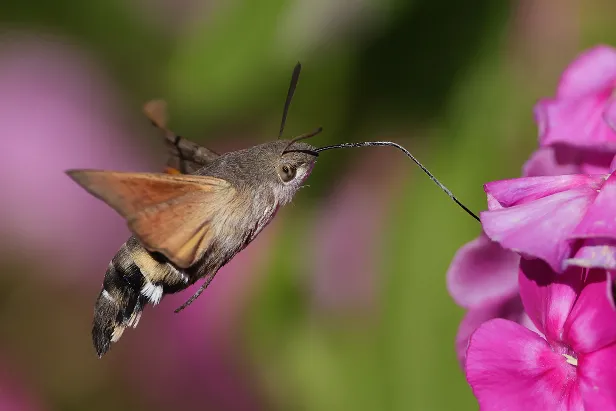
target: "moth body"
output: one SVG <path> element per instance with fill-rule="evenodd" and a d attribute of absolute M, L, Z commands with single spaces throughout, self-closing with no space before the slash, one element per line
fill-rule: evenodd
<path fill-rule="evenodd" d="M 92 336 L 97 353 L 101 358 L 121 336 L 127 327 L 136 327 L 146 304 L 157 305 L 166 294 L 182 291 L 203 277 L 203 285 L 177 312 L 195 300 L 223 266 L 252 241 L 274 217 L 279 207 L 289 202 L 311 172 L 318 155 L 315 148 L 300 141 L 318 134 L 321 130 L 299 136 L 290 141 L 281 139 L 288 111 L 302 67 L 299 63 L 294 68 L 284 107 L 278 140 L 222 155 L 179 136 L 167 128 L 166 102 L 154 99 L 144 106 L 145 115 L 162 132 L 169 156 L 165 173 L 131 173 L 95 170 L 70 170 L 66 173 L 87 191 L 113 208 L 125 218 L 132 235 L 112 259 L 106 271 L 101 291 L 95 303 Z"/>
<path fill-rule="evenodd" d="M 314 148 L 304 143 L 294 143 L 292 151 L 282 154 L 289 141 L 279 140 L 247 149 L 225 154 L 212 158 L 192 173 L 193 177 L 180 175 L 173 176 L 81 170 L 69 172 L 70 176 L 92 194 L 105 201 L 126 218 L 134 234 L 120 249 L 111 261 L 105 275 L 102 289 L 95 304 L 92 334 L 95 348 L 99 356 L 104 355 L 128 327 L 136 327 L 146 304 L 159 304 L 164 295 L 182 291 L 204 277 L 206 286 L 221 268 L 252 241 L 274 217 L 279 207 L 289 202 L 310 173 L 315 162 L 315 156 L 310 153 Z"/>

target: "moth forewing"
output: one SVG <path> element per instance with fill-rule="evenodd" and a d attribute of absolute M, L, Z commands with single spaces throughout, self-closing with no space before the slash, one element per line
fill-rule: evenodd
<path fill-rule="evenodd" d="M 216 215 L 224 211 L 231 203 L 236 191 L 228 181 L 214 177 L 158 174 L 152 173 L 131 173 L 84 170 L 72 170 L 67 173 L 85 189 L 109 205 L 128 221 L 129 227 L 135 236 L 148 250 L 159 252 L 180 268 L 188 268 L 199 260 L 209 246 L 214 236 L 214 224 Z"/>

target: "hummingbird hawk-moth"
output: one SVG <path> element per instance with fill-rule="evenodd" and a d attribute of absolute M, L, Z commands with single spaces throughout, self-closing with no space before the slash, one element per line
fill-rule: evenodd
<path fill-rule="evenodd" d="M 220 154 L 177 135 L 168 129 L 165 102 L 158 100 L 145 104 L 144 111 L 154 125 L 163 131 L 169 155 L 165 173 L 142 173 L 87 170 L 70 170 L 66 173 L 87 191 L 108 204 L 126 219 L 132 235 L 112 259 L 105 274 L 102 289 L 95 303 L 92 337 L 97 354 L 101 358 L 121 336 L 127 327 L 136 327 L 145 306 L 158 304 L 164 295 L 184 290 L 202 278 L 203 285 L 176 313 L 195 300 L 211 282 L 218 270 L 249 244 L 273 218 L 280 207 L 290 202 L 310 173 L 320 152 L 338 148 L 373 146 L 393 146 L 403 151 L 429 175 L 431 179 L 468 213 L 479 219 L 469 210 L 418 161 L 406 149 L 393 142 L 348 143 L 318 148 L 301 141 L 319 133 L 322 129 L 288 140 L 281 139 L 289 106 L 302 68 L 299 62 L 294 70 L 284 107 L 279 139 L 243 150 Z"/>

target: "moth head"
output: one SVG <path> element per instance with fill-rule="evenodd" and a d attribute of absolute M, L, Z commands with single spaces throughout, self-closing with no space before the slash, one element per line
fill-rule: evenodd
<path fill-rule="evenodd" d="M 302 142 L 292 142 L 281 154 L 277 159 L 276 166 L 276 170 L 278 177 L 283 185 L 300 185 L 308 177 L 315 163 L 318 156 L 314 147 Z"/>
<path fill-rule="evenodd" d="M 286 140 L 278 140 L 272 144 L 271 151 L 270 160 L 266 166 L 266 171 L 270 176 L 269 180 L 279 204 L 284 204 L 288 203 L 310 174 L 318 156 L 314 147 L 302 142 L 294 142 Z"/>

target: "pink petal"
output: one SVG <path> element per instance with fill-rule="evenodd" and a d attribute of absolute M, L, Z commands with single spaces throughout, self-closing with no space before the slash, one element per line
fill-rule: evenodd
<path fill-rule="evenodd" d="M 524 165 L 523 170 L 523 176 L 527 177 L 536 176 L 553 176 L 571 174 L 609 174 L 610 170 L 610 165 L 615 157 L 613 153 L 587 149 L 583 149 L 562 144 L 556 144 L 552 146 L 539 148 Z"/>
<path fill-rule="evenodd" d="M 466 375 L 482 411 L 512 411 L 583 410 L 581 397 L 575 382 L 575 369 L 565 361 L 564 357 L 552 350 L 545 340 L 535 333 L 508 320 L 495 319 L 485 323 L 472 335 L 467 353 L 466 368 Z"/>
<path fill-rule="evenodd" d="M 547 108 L 550 104 L 554 104 L 556 100 L 548 98 L 544 98 L 537 101 L 537 102 L 533 108 L 533 113 L 534 119 L 537 124 L 538 130 L 539 142 L 543 141 L 543 136 L 547 134 L 549 130 L 549 117 L 547 112 Z"/>
<path fill-rule="evenodd" d="M 554 149 L 556 160 L 559 164 L 576 164 L 580 171 L 579 174 L 609 174 L 609 167 L 614 157 L 614 152 L 606 152 L 589 148 L 588 149 L 584 148 L 571 146 L 564 144 L 556 144 L 550 147 Z"/>
<path fill-rule="evenodd" d="M 542 260 L 527 260 L 523 259 L 520 265 L 519 280 L 520 294 L 525 310 L 538 329 L 545 335 L 548 341 L 555 342 L 562 342 L 566 321 L 573 307 L 579 292 L 583 285 L 582 278 L 582 269 L 572 268 L 560 275 L 553 272 Z"/>
<path fill-rule="evenodd" d="M 539 128 L 539 139 L 542 146 L 552 145 L 559 143 L 581 147 L 612 151 L 616 150 L 616 132 L 609 127 L 612 118 L 609 99 L 616 83 L 616 50 L 606 46 L 598 46 L 583 53 L 569 66 L 563 74 L 559 85 L 556 98 L 540 100 L 534 108 L 535 118 Z"/>
<path fill-rule="evenodd" d="M 561 77 L 557 92 L 558 98 L 578 98 L 588 94 L 593 94 L 598 93 L 607 89 L 611 89 L 616 81 L 616 49 L 605 45 L 599 45 L 585 51 L 578 56 L 567 68 Z"/>
<path fill-rule="evenodd" d="M 488 206 L 489 210 L 496 210 L 505 207 L 510 207 L 531 202 L 535 200 L 568 190 L 587 187 L 598 190 L 604 182 L 604 177 L 601 175 L 590 175 L 576 174 L 576 175 L 542 176 L 518 178 L 489 182 L 484 185 L 484 190 L 487 194 L 488 198 Z"/>
<path fill-rule="evenodd" d="M 574 257 L 564 260 L 564 268 L 571 266 L 575 266 L 585 268 L 597 268 L 609 270 L 616 270 L 616 240 L 614 240 L 599 238 L 601 239 L 588 239 L 580 240 L 582 244 L 576 252 Z"/>
<path fill-rule="evenodd" d="M 579 353 L 587 353 L 598 350 L 608 345 L 616 343 L 616 313 L 606 295 L 606 287 L 607 275 L 604 270 L 592 270 L 588 276 L 587 283 L 581 291 L 579 296 L 569 315 L 564 327 L 564 341 L 575 351 Z"/>
<path fill-rule="evenodd" d="M 616 174 L 612 174 L 604 183 L 592 204 L 586 212 L 583 218 L 571 235 L 572 238 L 607 238 L 616 239 L 616 207 L 613 206 L 616 204 Z"/>
<path fill-rule="evenodd" d="M 571 174 L 581 174 L 580 168 L 577 163 L 577 161 L 569 160 L 571 161 L 563 160 L 557 151 L 561 151 L 559 147 L 542 147 L 533 153 L 528 161 L 523 165 L 523 176 L 527 177 L 540 176 L 555 176 Z"/>
<path fill-rule="evenodd" d="M 524 325 L 532 323 L 524 312 L 524 309 L 519 295 L 515 295 L 505 299 L 500 299 L 492 301 L 487 301 L 480 305 L 472 308 L 466 313 L 458 328 L 455 342 L 458 359 L 463 366 L 464 364 L 469 340 L 474 331 L 482 324 L 490 320 L 497 318 L 503 318 Z"/>
<path fill-rule="evenodd" d="M 578 359 L 578 374 L 579 388 L 586 410 L 609 411 L 616 411 L 616 345 L 612 345 L 598 351 L 584 355 L 581 355 Z"/>
<path fill-rule="evenodd" d="M 604 111 L 604 119 L 608 125 L 612 130 L 616 132 L 616 99 L 612 98 L 606 103 L 606 105 Z"/>
<path fill-rule="evenodd" d="M 604 111 L 611 93 L 611 88 L 601 94 L 593 95 L 573 100 L 544 100 L 538 103 L 536 109 L 536 116 L 541 125 L 540 146 L 549 146 L 560 143 L 578 147 L 590 148 L 600 150 L 608 150 L 612 152 L 616 150 L 616 132 L 610 128 L 604 119 Z"/>
<path fill-rule="evenodd" d="M 451 263 L 447 273 L 447 285 L 449 292 L 458 305 L 468 307 L 479 304 L 492 299 L 507 297 L 518 293 L 517 276 L 519 260 L 519 255 L 511 251 L 503 249 L 500 245 L 491 241 L 488 237 L 483 234 L 466 244 L 458 250 Z"/>
<path fill-rule="evenodd" d="M 608 271 L 606 290 L 607 296 L 611 306 L 615 311 L 616 309 L 616 284 L 615 282 L 616 272 L 612 271 Z"/>
<path fill-rule="evenodd" d="M 561 271 L 563 259 L 570 255 L 571 246 L 567 240 L 579 222 L 594 198 L 596 191 L 588 187 L 581 187 L 548 196 L 531 202 L 500 210 L 481 212 L 481 219 L 483 228 L 488 237 L 505 248 L 530 256 L 540 258 L 549 263 L 555 271 Z"/>
<path fill-rule="evenodd" d="M 611 170 L 610 166 L 615 157 L 613 152 L 607 152 L 589 149 L 587 150 L 577 147 L 575 148 L 571 148 L 579 153 L 579 160 L 578 164 L 582 174 L 609 174 Z"/>

